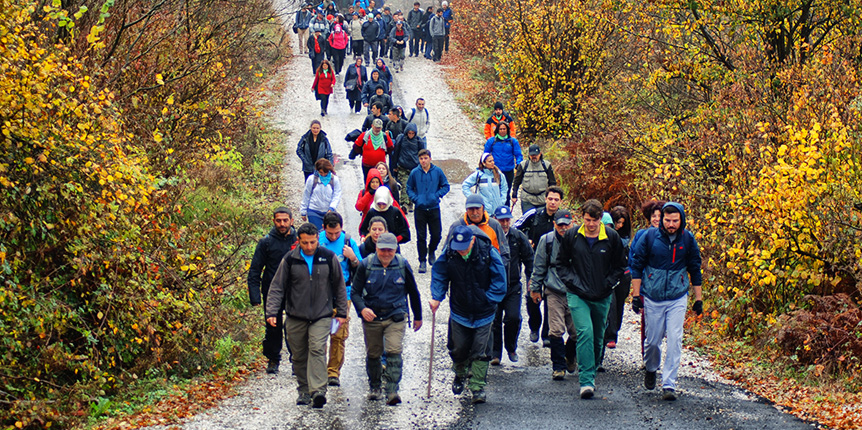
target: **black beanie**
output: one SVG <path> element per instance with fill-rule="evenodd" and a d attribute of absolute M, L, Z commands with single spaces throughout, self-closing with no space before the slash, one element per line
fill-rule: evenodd
<path fill-rule="evenodd" d="M 498 101 L 498 102 L 495 103 L 494 108 L 495 109 L 504 109 L 504 107 L 502 103 Z"/>

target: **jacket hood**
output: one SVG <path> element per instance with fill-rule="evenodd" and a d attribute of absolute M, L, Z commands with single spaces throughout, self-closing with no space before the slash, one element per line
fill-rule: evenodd
<path fill-rule="evenodd" d="M 683 231 L 686 227 L 686 217 L 683 205 L 679 203 L 675 202 L 669 202 L 664 205 L 662 209 L 669 207 L 675 207 L 680 213 L 680 227 L 676 234 L 678 234 Z M 664 214 L 663 209 L 662 212 L 659 229 L 666 234 L 668 234 L 663 225 Z"/>
<path fill-rule="evenodd" d="M 418 134 L 418 129 L 416 125 L 416 124 L 412 123 L 408 123 L 404 131 L 405 138 L 407 133 L 407 132 L 412 131 L 415 133 L 414 137 L 415 139 Z"/>
<path fill-rule="evenodd" d="M 365 188 L 367 192 L 372 193 L 372 191 L 370 188 L 370 183 L 372 179 L 376 177 L 381 185 L 385 184 L 384 183 L 380 172 L 375 168 L 370 169 L 366 178 L 366 183 Z"/>
<path fill-rule="evenodd" d="M 378 212 L 385 212 L 391 207 L 393 203 L 393 199 L 390 191 L 387 186 L 381 185 L 377 190 L 374 196 L 374 203 L 372 208 Z M 383 203 L 387 206 L 381 210 L 378 204 Z"/>

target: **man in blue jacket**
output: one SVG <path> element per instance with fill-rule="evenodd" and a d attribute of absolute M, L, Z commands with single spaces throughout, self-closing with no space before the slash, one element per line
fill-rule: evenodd
<path fill-rule="evenodd" d="M 486 399 L 484 388 L 492 349 L 491 326 L 494 319 L 497 305 L 506 294 L 506 269 L 500 254 L 483 231 L 474 226 L 459 225 L 454 227 L 446 251 L 433 265 L 430 308 L 435 313 L 448 291 L 450 298 L 450 316 L 448 326 L 448 349 L 453 362 L 454 377 L 452 389 L 455 396 L 463 392 L 465 379 L 471 374 L 468 385 L 472 393 L 472 403 L 485 403 Z"/>
<path fill-rule="evenodd" d="M 637 313 L 645 311 L 645 335 L 644 352 L 645 372 L 644 386 L 650 390 L 655 388 L 657 371 L 661 363 L 661 341 L 667 334 L 667 351 L 662 373 L 662 399 L 676 400 L 676 384 L 682 349 L 683 327 L 688 300 L 689 284 L 693 286 L 695 298 L 693 309 L 698 316 L 703 313 L 701 259 L 698 243 L 692 233 L 686 229 L 686 220 L 683 206 L 675 202 L 668 202 L 662 207 L 660 228 L 650 228 L 636 244 L 630 264 L 632 279 L 632 309 Z"/>
<path fill-rule="evenodd" d="M 250 301 L 253 306 L 264 304 L 265 309 L 269 287 L 281 261 L 285 255 L 296 246 L 297 240 L 296 230 L 293 226 L 293 218 L 291 210 L 286 207 L 278 207 L 273 214 L 273 221 L 274 225 L 270 232 L 258 242 L 249 269 L 247 279 Z M 267 374 L 277 374 L 279 368 L 284 329 L 282 312 L 279 312 L 276 318 L 276 326 L 266 325 L 263 343 L 263 354 L 269 360 L 266 370 Z"/>
<path fill-rule="evenodd" d="M 414 221 L 417 238 L 417 247 L 420 265 L 418 270 L 420 274 L 427 271 L 426 260 L 433 266 L 435 262 L 435 252 L 440 242 L 442 234 L 442 223 L 439 202 L 451 189 L 443 170 L 432 164 L 430 150 L 422 148 L 418 153 L 419 166 L 412 170 L 407 180 L 406 189 L 410 200 L 414 205 Z M 426 244 L 427 234 L 430 234 L 430 241 Z"/>

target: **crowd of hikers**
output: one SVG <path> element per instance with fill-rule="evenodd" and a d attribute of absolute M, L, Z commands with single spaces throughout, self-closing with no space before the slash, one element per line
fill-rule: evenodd
<path fill-rule="evenodd" d="M 285 334 L 299 395 L 295 403 L 320 408 L 326 403 L 327 386 L 339 386 L 351 306 L 362 322 L 370 400 L 384 400 L 389 405 L 399 405 L 403 338 L 408 327 L 417 332 L 423 325 L 423 308 L 415 274 L 431 273 L 429 308 L 433 314 L 448 297 L 450 309 L 447 344 L 454 374 L 451 389 L 456 396 L 469 389 L 473 403 L 485 403 L 489 367 L 501 365 L 505 348 L 507 361 L 517 364 L 522 300 L 526 304 L 531 341 L 549 349 L 553 381 L 577 372 L 580 399 L 595 396 L 597 373 L 603 372 L 604 352 L 617 346 L 625 304 L 630 294 L 632 311 L 642 314 L 642 342 L 645 389 L 654 390 L 661 366 L 661 398 L 677 399 L 677 374 L 681 358 L 683 326 L 691 289 L 694 295 L 693 312 L 702 314 L 701 259 L 697 242 L 686 226 L 685 210 L 679 203 L 649 200 L 640 209 L 648 226 L 632 235 L 633 218 L 627 207 L 617 206 L 605 212 L 601 202 L 587 199 L 575 212 L 564 207 L 565 194 L 539 145 L 529 145 L 526 159 L 516 135 L 516 122 L 498 101 L 485 125 L 485 143 L 476 168 L 460 185 L 466 200 L 464 210 L 443 236 L 440 202 L 451 190 L 445 172 L 434 164 L 426 139 L 431 119 L 421 97 L 409 111 L 393 104 L 390 93 L 391 71 L 382 60 L 386 49 L 397 49 L 404 21 L 376 8 L 373 0 L 352 5 L 347 15 L 380 25 L 375 17 L 388 16 L 389 36 L 349 40 L 357 59 L 346 71 L 345 90 L 356 92 L 350 108 L 368 108 L 361 127 L 345 137 L 351 144 L 350 159 L 361 158 L 364 185 L 353 204 L 362 221 L 349 233 L 338 210 L 344 189 L 334 169 L 332 145 L 316 119 L 296 146 L 305 178 L 299 214 L 303 223 L 296 228 L 293 210 L 284 206 L 274 210 L 272 231 L 258 242 L 248 273 L 248 288 L 252 305 L 263 304 L 266 323 L 263 344 L 268 374 L 278 373 Z M 309 53 L 327 52 L 335 64 L 322 57 L 316 68 L 315 87 L 340 69 L 338 34 L 342 22 L 333 3 L 323 3 L 313 13 L 307 5 L 296 16 L 299 37 L 311 29 Z M 408 216 L 413 214 L 417 259 L 403 255 L 400 246 L 413 240 Z M 369 80 L 360 54 L 370 54 L 377 62 Z M 428 20 L 411 21 L 410 14 L 405 33 L 420 32 Z M 521 216 L 516 219 L 512 208 L 519 200 Z M 663 364 L 661 347 L 664 337 L 668 340 Z"/>

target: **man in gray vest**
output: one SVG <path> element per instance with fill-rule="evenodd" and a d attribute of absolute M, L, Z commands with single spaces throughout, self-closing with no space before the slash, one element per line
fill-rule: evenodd
<path fill-rule="evenodd" d="M 512 187 L 512 206 L 514 206 L 518 200 L 518 193 L 519 187 L 522 192 L 521 204 L 522 214 L 527 212 L 534 207 L 545 206 L 545 192 L 549 186 L 553 186 L 557 184 L 553 169 L 549 162 L 543 159 L 540 147 L 534 144 L 529 147 L 529 159 L 523 161 L 516 166 Z"/>

